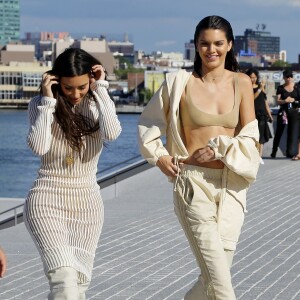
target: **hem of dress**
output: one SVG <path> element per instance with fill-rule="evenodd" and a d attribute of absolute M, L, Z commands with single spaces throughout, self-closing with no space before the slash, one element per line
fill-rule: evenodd
<path fill-rule="evenodd" d="M 63 267 L 71 267 L 78 271 L 78 279 L 80 283 L 90 282 L 91 280 L 92 271 L 94 259 L 94 255 L 89 254 L 87 258 L 86 253 L 88 252 L 82 249 L 77 249 L 73 247 L 65 247 L 61 248 L 52 248 L 42 252 L 42 258 L 44 266 L 45 274 L 52 270 Z M 85 257 L 81 262 L 74 256 L 73 252 L 79 252 L 76 256 L 85 256 Z M 89 262 L 86 260 L 90 260 Z M 88 267 L 86 266 L 91 265 Z"/>

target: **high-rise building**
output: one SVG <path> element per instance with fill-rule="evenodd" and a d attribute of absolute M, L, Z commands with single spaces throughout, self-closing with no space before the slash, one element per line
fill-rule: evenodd
<path fill-rule="evenodd" d="M 19 41 L 20 37 L 20 9 L 19 0 L 0 0 L 0 45 L 5 45 L 10 42 L 14 42 Z"/>
<path fill-rule="evenodd" d="M 235 41 L 234 50 L 236 55 L 242 55 L 253 54 L 257 56 L 263 56 L 268 58 L 271 60 L 278 60 L 280 55 L 280 37 L 271 36 L 271 33 L 264 30 L 266 26 L 262 23 L 263 30 L 257 30 L 257 31 L 250 29 L 246 29 L 243 36 L 236 36 Z"/>
<path fill-rule="evenodd" d="M 185 43 L 185 59 L 187 59 L 191 61 L 194 61 L 195 57 L 195 51 L 194 40 L 190 40 L 190 42 Z"/>

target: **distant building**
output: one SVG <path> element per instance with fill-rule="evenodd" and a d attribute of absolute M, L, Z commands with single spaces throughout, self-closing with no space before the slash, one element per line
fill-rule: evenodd
<path fill-rule="evenodd" d="M 183 54 L 180 52 L 165 52 L 157 51 L 152 53 L 155 59 L 158 60 L 175 61 L 182 61 L 183 59 Z"/>
<path fill-rule="evenodd" d="M 112 53 L 111 53 L 106 40 L 104 37 L 99 38 L 89 37 L 83 37 L 80 39 L 75 39 L 70 36 L 68 32 L 33 32 L 29 33 L 25 33 L 25 38 L 21 41 L 25 44 L 34 44 L 36 51 L 35 49 L 36 60 L 43 62 L 46 62 L 50 67 L 56 58 L 60 54 L 66 49 L 70 47 L 76 47 L 82 49 L 86 51 L 97 58 L 104 65 L 109 77 L 107 77 L 111 80 L 115 79 L 114 72 L 115 67 L 116 68 L 117 64 Z"/>
<path fill-rule="evenodd" d="M 82 40 L 76 41 L 68 35 L 57 36 L 50 34 L 46 35 L 42 34 L 27 36 L 27 43 L 23 44 L 8 44 L 0 50 L 0 106 L 5 106 L 9 105 L 25 107 L 31 98 L 39 93 L 39 88 L 43 73 L 52 69 L 52 64 L 56 57 L 66 49 L 72 46 L 80 48 L 88 52 L 99 60 L 104 65 L 107 72 L 109 80 L 115 80 L 114 72 L 115 60 L 107 45 L 107 41 L 93 38 L 86 38 Z M 35 55 L 35 45 L 47 45 L 42 52 L 43 56 L 38 60 Z M 28 40 L 34 40 L 37 42 L 30 44 Z M 42 41 L 38 39 L 42 37 Z"/>
<path fill-rule="evenodd" d="M 52 57 L 51 57 L 53 49 L 53 42 L 59 40 L 64 40 L 71 39 L 69 33 L 67 32 L 29 32 L 25 33 L 25 38 L 21 40 L 23 44 L 31 44 L 35 45 L 35 55 L 37 60 L 42 61 L 52 60 Z"/>
<path fill-rule="evenodd" d="M 35 49 L 34 45 L 11 44 L 10 44 L 8 44 L 0 51 L 1 55 L 0 54 L 1 60 L 1 64 L 6 65 L 8 65 L 12 62 L 30 62 L 30 63 L 35 61 Z"/>
<path fill-rule="evenodd" d="M 240 50 L 239 55 L 236 56 L 237 60 L 239 64 L 242 69 L 246 69 L 250 67 L 260 67 L 264 66 L 264 58 L 260 56 L 256 55 L 256 53 L 252 53 L 251 49 L 247 52 L 243 50 Z"/>
<path fill-rule="evenodd" d="M 281 50 L 280 53 L 280 60 L 284 62 L 288 61 L 287 60 L 287 54 L 286 50 Z"/>
<path fill-rule="evenodd" d="M 189 60 L 193 62 L 195 57 L 195 51 L 194 40 L 190 40 L 190 42 L 186 43 L 185 44 L 185 59 Z"/>
<path fill-rule="evenodd" d="M 138 68 L 142 68 L 148 70 L 153 70 L 165 72 L 173 71 L 178 69 L 183 68 L 191 67 L 193 64 L 191 61 L 183 58 L 183 53 L 179 52 L 166 52 L 157 51 L 151 53 L 153 54 L 149 55 L 145 55 L 141 58 L 139 59 L 138 64 L 134 65 Z"/>
<path fill-rule="evenodd" d="M 59 54 L 60 54 L 66 49 L 72 46 L 74 42 L 75 41 L 71 38 L 64 38 L 66 39 L 61 39 L 53 41 L 52 42 L 52 57 L 51 59 L 53 63 Z"/>
<path fill-rule="evenodd" d="M 236 36 L 235 41 L 234 50 L 236 55 L 241 57 L 245 56 L 249 57 L 249 52 L 255 56 L 264 57 L 267 61 L 272 62 L 280 59 L 280 37 L 271 36 L 271 33 L 264 30 L 259 30 L 246 29 L 243 36 Z M 265 29 L 265 25 L 262 24 L 264 29 Z"/>
<path fill-rule="evenodd" d="M 129 93 L 133 95 L 135 102 L 139 101 L 138 100 L 138 94 L 141 89 L 144 88 L 144 82 L 145 76 L 144 72 L 140 73 L 128 73 L 127 75 L 127 79 L 128 85 L 127 83 L 128 91 Z"/>
<path fill-rule="evenodd" d="M 128 60 L 131 64 L 134 64 L 135 62 L 135 55 L 134 44 L 131 42 L 130 42 L 127 34 L 124 35 L 124 40 L 122 41 L 112 40 L 107 42 L 110 52 L 113 53 L 114 56 L 121 56 Z"/>
<path fill-rule="evenodd" d="M 20 9 L 19 0 L 0 0 L 0 45 L 6 45 L 7 43 L 19 41 L 20 37 Z"/>
<path fill-rule="evenodd" d="M 135 62 L 134 67 L 137 68 L 145 69 L 147 67 L 144 64 L 143 60 L 145 56 L 145 52 L 142 50 L 139 50 L 135 51 L 135 56 L 134 60 Z"/>
<path fill-rule="evenodd" d="M 49 70 L 49 67 L 36 62 L 29 63 L 29 62 L 24 63 L 20 62 L 10 62 L 10 65 L 0 65 L 0 106 L 14 105 L 15 106 L 22 106 L 26 107 L 31 98 L 39 93 L 39 87 L 41 82 L 42 74 L 48 70 Z"/>
<path fill-rule="evenodd" d="M 145 88 L 150 90 L 152 93 L 153 94 L 157 91 L 165 79 L 165 73 L 167 72 L 157 71 L 145 71 Z"/>

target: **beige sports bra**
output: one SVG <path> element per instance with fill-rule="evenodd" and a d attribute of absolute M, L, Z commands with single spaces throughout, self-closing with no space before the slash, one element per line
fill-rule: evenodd
<path fill-rule="evenodd" d="M 234 75 L 234 104 L 233 108 L 230 112 L 223 114 L 212 114 L 201 111 L 194 103 L 190 95 L 188 87 L 186 90 L 186 96 L 184 108 L 180 112 L 183 127 L 187 126 L 194 127 L 219 126 L 227 128 L 234 128 L 238 125 L 239 117 L 240 97 L 238 87 L 238 75 L 236 72 Z"/>

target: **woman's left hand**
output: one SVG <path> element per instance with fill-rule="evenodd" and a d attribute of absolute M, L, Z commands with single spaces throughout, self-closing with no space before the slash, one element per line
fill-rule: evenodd
<path fill-rule="evenodd" d="M 209 162 L 215 160 L 215 154 L 211 147 L 207 146 L 206 147 L 198 149 L 199 150 L 195 151 L 193 155 L 197 162 L 201 163 L 205 162 Z"/>
<path fill-rule="evenodd" d="M 293 97 L 289 96 L 285 99 L 286 104 L 287 103 L 293 103 L 295 100 Z"/>
<path fill-rule="evenodd" d="M 92 68 L 90 78 L 90 82 L 92 83 L 98 80 L 105 80 L 106 73 L 105 72 L 105 68 L 101 65 L 94 65 Z"/>

